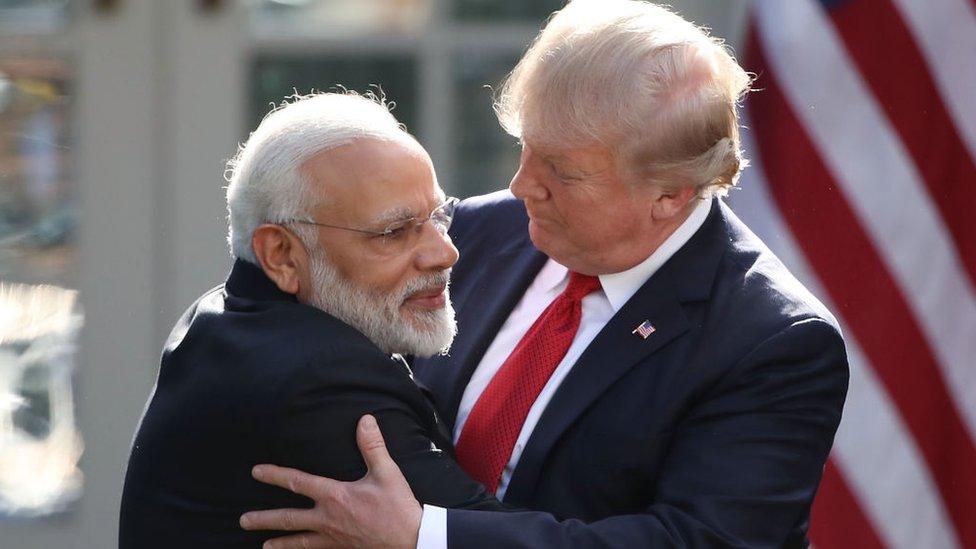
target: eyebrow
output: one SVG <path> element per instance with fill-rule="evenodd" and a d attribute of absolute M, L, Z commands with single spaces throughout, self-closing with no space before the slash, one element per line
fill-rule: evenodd
<path fill-rule="evenodd" d="M 546 161 L 551 163 L 558 162 L 563 162 L 567 160 L 567 155 L 559 153 L 549 153 L 539 155 Z"/>
<path fill-rule="evenodd" d="M 543 155 L 542 158 L 551 165 L 558 168 L 583 173 L 586 171 L 582 169 L 577 162 L 572 159 L 570 155 L 561 153 L 552 153 L 554 154 Z"/>
<path fill-rule="evenodd" d="M 372 224 L 390 223 L 409 219 L 417 217 L 415 212 L 406 207 L 399 206 L 401 207 L 395 207 L 385 211 L 373 219 Z"/>
<path fill-rule="evenodd" d="M 575 177 L 585 177 L 591 174 L 582 169 L 576 164 L 572 162 L 565 156 L 549 156 L 551 157 L 543 157 L 553 169 Z"/>
<path fill-rule="evenodd" d="M 391 223 L 421 217 L 416 212 L 407 207 L 400 206 L 391 208 L 380 214 L 372 220 L 372 224 Z M 437 193 L 437 203 L 434 207 L 441 205 L 447 200 L 446 194 L 442 191 Z"/>
<path fill-rule="evenodd" d="M 581 178 L 593 177 L 607 172 L 612 167 L 608 165 L 598 168 L 584 168 L 570 159 L 569 155 L 558 154 L 542 157 L 547 161 L 554 167 L 562 171 L 573 172 L 571 175 Z"/>

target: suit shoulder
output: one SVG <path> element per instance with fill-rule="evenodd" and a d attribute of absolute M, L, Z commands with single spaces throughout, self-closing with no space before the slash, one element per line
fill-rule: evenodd
<path fill-rule="evenodd" d="M 190 353 L 195 356 L 204 352 L 211 356 L 221 356 L 238 370 L 248 371 L 256 379 L 287 378 L 304 369 L 316 369 L 324 363 L 338 362 L 347 363 L 353 360 L 390 360 L 366 336 L 333 316 L 313 307 L 293 302 L 256 300 L 228 295 L 220 286 L 206 294 L 190 307 L 175 327 L 164 349 L 164 358 Z"/>
<path fill-rule="evenodd" d="M 720 264 L 707 321 L 712 345 L 725 350 L 727 370 L 726 382 L 735 385 L 776 371 L 778 376 L 794 376 L 815 375 L 818 379 L 830 381 L 832 387 L 845 389 L 848 369 L 844 339 L 837 320 L 824 304 L 805 287 L 761 240 L 728 210 L 725 240 L 728 246 Z"/>
<path fill-rule="evenodd" d="M 507 188 L 489 193 L 466 198 L 459 203 L 459 207 L 466 209 L 472 209 L 498 207 L 505 207 L 505 205 L 516 204 L 520 202 Z"/>
<path fill-rule="evenodd" d="M 725 257 L 724 276 L 720 277 L 728 286 L 724 289 L 733 297 L 729 298 L 754 317 L 768 320 L 770 333 L 774 333 L 795 323 L 810 319 L 819 319 L 840 334 L 840 327 L 834 315 L 783 263 L 750 229 L 727 209 L 727 226 L 730 248 Z"/>
<path fill-rule="evenodd" d="M 363 334 L 351 326 L 331 315 L 312 307 L 298 304 L 287 304 L 287 311 L 282 317 L 283 328 L 280 335 L 282 342 L 292 342 L 294 346 L 289 352 L 295 356 L 296 362 L 313 371 L 328 369 L 336 370 L 333 366 L 354 364 L 385 363 L 390 361 L 390 357 L 384 353 Z"/>
<path fill-rule="evenodd" d="M 176 348 L 181 344 L 197 318 L 204 315 L 216 313 L 223 309 L 224 285 L 222 284 L 207 291 L 186 309 L 174 325 L 169 334 L 163 348 L 164 354 Z"/>
<path fill-rule="evenodd" d="M 384 387 L 411 383 L 409 376 L 395 360 L 378 348 L 375 344 L 359 331 L 338 319 L 313 307 L 292 304 L 292 308 L 298 309 L 286 333 L 281 334 L 281 341 L 295 348 L 287 352 L 292 358 L 292 364 L 287 368 L 292 372 L 288 390 L 295 392 L 327 386 L 340 387 L 358 386 L 363 387 Z"/>
<path fill-rule="evenodd" d="M 507 189 L 489 194 L 466 199 L 459 204 L 450 234 L 459 248 L 475 245 L 501 245 L 511 242 L 520 242 L 527 238 L 528 217 L 522 202 L 514 197 Z"/>

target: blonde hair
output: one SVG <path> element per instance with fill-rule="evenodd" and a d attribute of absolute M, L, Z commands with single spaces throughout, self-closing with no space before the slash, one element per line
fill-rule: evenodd
<path fill-rule="evenodd" d="M 740 172 L 747 164 L 740 147 L 737 110 L 739 101 L 749 89 L 751 79 L 720 40 L 664 7 L 634 0 L 574 0 L 555 14 L 502 85 L 496 98 L 495 109 L 502 127 L 511 135 L 531 141 L 565 146 L 598 144 L 614 149 L 627 180 L 648 182 L 670 188 L 693 186 L 704 192 L 723 194 L 736 183 Z"/>

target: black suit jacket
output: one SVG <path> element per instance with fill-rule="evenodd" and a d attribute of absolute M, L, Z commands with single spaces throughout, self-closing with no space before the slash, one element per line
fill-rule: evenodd
<path fill-rule="evenodd" d="M 165 345 L 157 384 L 134 440 L 126 476 L 121 511 L 120 546 L 124 548 L 179 547 L 260 547 L 261 541 L 279 534 L 246 532 L 237 525 L 240 514 L 255 509 L 310 506 L 308 500 L 251 479 L 250 470 L 257 463 L 275 463 L 342 480 L 355 480 L 366 472 L 355 442 L 355 425 L 362 414 L 375 414 L 391 452 L 419 500 L 444 506 L 498 509 L 500 505 L 458 468 L 451 456 L 453 447 L 438 422 L 432 406 L 413 381 L 404 362 L 385 355 L 362 334 L 320 310 L 297 303 L 294 297 L 279 291 L 257 266 L 238 260 L 225 285 L 208 292 L 181 317 Z"/>
<path fill-rule="evenodd" d="M 718 198 L 702 228 L 619 310 L 581 356 L 554 395 L 524 449 L 505 496 L 505 503 L 550 513 L 524 512 L 509 514 L 448 510 L 449 547 L 804 547 L 810 507 L 840 418 L 849 376 L 845 348 L 835 320 Z M 463 390 L 493 338 L 547 258 L 529 241 L 525 208 L 506 191 L 461 202 L 451 232 L 461 255 L 452 275 L 452 295 L 458 311 L 459 334 L 449 356 L 414 361 L 416 376 L 432 390 L 446 425 L 452 429 Z M 646 319 L 657 328 L 646 340 L 631 332 Z"/>

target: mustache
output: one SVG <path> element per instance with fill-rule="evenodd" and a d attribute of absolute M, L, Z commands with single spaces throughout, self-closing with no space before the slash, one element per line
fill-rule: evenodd
<path fill-rule="evenodd" d="M 447 269 L 436 273 L 432 273 L 419 276 L 407 282 L 401 293 L 401 301 L 417 293 L 428 291 L 441 287 L 448 287 L 450 282 L 450 276 L 451 270 Z"/>

